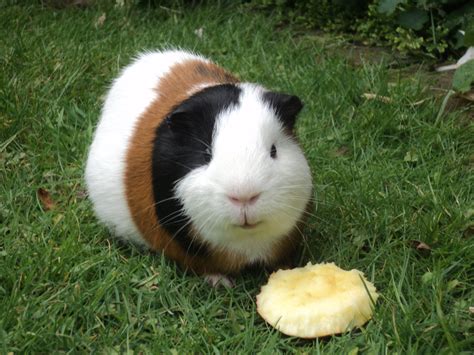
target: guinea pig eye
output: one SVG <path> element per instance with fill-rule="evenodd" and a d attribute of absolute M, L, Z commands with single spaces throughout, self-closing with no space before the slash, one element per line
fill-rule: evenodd
<path fill-rule="evenodd" d="M 275 146 L 276 145 L 272 145 L 270 153 L 271 158 L 275 159 L 277 155 L 277 150 Z"/>

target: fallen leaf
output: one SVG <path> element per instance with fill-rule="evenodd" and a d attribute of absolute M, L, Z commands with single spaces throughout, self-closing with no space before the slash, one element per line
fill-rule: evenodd
<path fill-rule="evenodd" d="M 427 244 L 421 241 L 417 240 L 411 240 L 410 242 L 412 247 L 418 252 L 421 257 L 427 257 L 430 255 L 431 251 L 431 247 Z"/>
<path fill-rule="evenodd" d="M 95 28 L 97 28 L 103 26 L 104 23 L 106 19 L 106 14 L 104 13 L 96 20 L 95 24 Z"/>
<path fill-rule="evenodd" d="M 335 150 L 334 155 L 338 157 L 347 155 L 350 151 L 349 147 L 344 145 Z"/>
<path fill-rule="evenodd" d="M 474 224 L 469 224 L 465 229 L 463 233 L 463 235 L 465 238 L 469 238 L 473 236 L 474 236 Z"/>
<path fill-rule="evenodd" d="M 201 28 L 199 28 L 195 30 L 194 29 L 194 34 L 200 39 L 202 39 L 203 35 L 204 28 L 203 30 L 202 26 Z"/>
<path fill-rule="evenodd" d="M 422 104 L 430 98 L 424 98 L 426 99 L 422 99 L 411 104 L 414 106 L 418 106 Z"/>
<path fill-rule="evenodd" d="M 40 200 L 42 207 L 44 211 L 48 211 L 53 209 L 57 206 L 51 198 L 50 194 L 46 189 L 40 188 L 37 191 L 37 195 L 39 200 Z"/>
<path fill-rule="evenodd" d="M 362 97 L 368 100 L 375 100 L 380 101 L 386 103 L 392 103 L 393 101 L 390 97 L 379 95 L 371 93 L 366 93 L 362 94 Z"/>
<path fill-rule="evenodd" d="M 427 244 L 421 241 L 417 240 L 411 240 L 412 245 L 415 249 L 420 250 L 431 250 L 431 247 Z"/>
<path fill-rule="evenodd" d="M 76 193 L 76 197 L 79 199 L 83 199 L 87 198 L 88 195 L 87 190 L 83 189 L 79 189 Z"/>
<path fill-rule="evenodd" d="M 460 94 L 461 97 L 469 101 L 474 102 L 474 91 L 470 91 L 465 93 Z"/>

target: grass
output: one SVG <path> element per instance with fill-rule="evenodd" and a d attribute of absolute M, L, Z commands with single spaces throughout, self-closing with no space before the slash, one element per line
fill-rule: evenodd
<path fill-rule="evenodd" d="M 469 353 L 474 347 L 474 319 L 469 307 L 474 306 L 473 171 L 474 134 L 471 120 L 472 106 L 448 112 L 442 109 L 442 100 L 435 98 L 419 72 L 408 77 L 398 70 L 388 70 L 384 62 L 353 67 L 342 55 L 328 49 L 334 45 L 316 41 L 309 35 L 295 35 L 291 27 L 277 30 L 271 17 L 232 6 L 204 6 L 182 9 L 122 7 L 104 2 L 83 9 L 69 8 L 60 10 L 34 5 L 16 5 L 17 1 L 8 1 L 0 6 L 0 224 L 0 353 L 104 352 L 165 353 L 295 352 L 328 353 Z M 158 256 L 118 244 L 94 218 L 89 201 L 84 197 L 83 166 L 104 93 L 114 76 L 140 50 L 179 45 L 205 54 L 244 79 L 299 95 L 306 104 L 297 129 L 314 174 L 315 191 L 318 204 L 305 232 L 307 239 L 302 262 L 334 261 L 343 268 L 359 268 L 374 282 L 382 294 L 373 320 L 359 331 L 319 340 L 305 341 L 287 337 L 268 327 L 255 311 L 255 297 L 268 275 L 240 275 L 235 289 L 213 289 L 197 277 L 182 274 L 174 264 Z M 56 207 L 46 212 L 36 194 L 39 187 L 48 190 Z M 364 92 L 390 97 L 391 103 L 360 98 Z M 431 250 L 417 249 L 417 240 L 426 244 Z M 203 27 L 202 39 L 193 32 Z M 105 14 L 103 25 L 98 19 Z"/>

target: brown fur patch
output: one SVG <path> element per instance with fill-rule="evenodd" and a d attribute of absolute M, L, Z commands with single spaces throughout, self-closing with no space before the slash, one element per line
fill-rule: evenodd
<path fill-rule="evenodd" d="M 189 60 L 175 65 L 160 81 L 157 88 L 159 96 L 150 106 L 140 119 L 133 134 L 127 154 L 125 180 L 127 201 L 134 221 L 143 236 L 153 250 L 163 252 L 166 256 L 179 263 L 181 267 L 199 274 L 221 273 L 226 274 L 235 274 L 247 265 L 245 257 L 229 252 L 213 248 L 208 245 L 209 256 L 203 257 L 188 254 L 160 225 L 155 211 L 152 182 L 152 152 L 156 129 L 174 107 L 189 97 L 192 92 L 201 85 L 232 83 L 237 83 L 238 79 L 214 64 L 198 60 Z M 270 264 L 286 263 L 286 258 L 299 244 L 301 237 L 296 229 L 289 237 L 284 239 L 274 248 L 273 253 L 268 259 Z"/>
<path fill-rule="evenodd" d="M 192 269 L 198 273 L 208 272 L 207 267 L 201 266 L 202 262 L 186 253 L 159 224 L 155 209 L 152 182 L 152 152 L 156 129 L 174 107 L 189 97 L 189 93 L 200 85 L 214 84 L 235 83 L 239 81 L 217 65 L 199 60 L 188 60 L 175 65 L 171 69 L 159 82 L 157 89 L 159 96 L 150 106 L 138 121 L 127 151 L 125 181 L 127 201 L 134 221 L 143 236 L 153 250 L 163 251 L 166 256 L 180 263 L 183 267 Z"/>

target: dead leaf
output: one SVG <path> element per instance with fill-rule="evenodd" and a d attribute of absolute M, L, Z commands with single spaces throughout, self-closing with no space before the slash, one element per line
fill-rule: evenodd
<path fill-rule="evenodd" d="M 431 247 L 427 244 L 421 241 L 417 240 L 411 240 L 412 245 L 415 249 L 420 250 L 431 250 Z"/>
<path fill-rule="evenodd" d="M 334 151 L 334 156 L 338 157 L 347 155 L 350 151 L 349 147 L 344 145 Z"/>
<path fill-rule="evenodd" d="M 102 15 L 96 20 L 95 24 L 95 28 L 102 27 L 106 19 L 106 13 L 102 13 Z"/>
<path fill-rule="evenodd" d="M 194 34 L 200 39 L 202 39 L 203 35 L 204 28 L 203 30 L 202 26 L 201 28 L 199 28 L 195 30 L 194 29 Z"/>
<path fill-rule="evenodd" d="M 466 238 L 472 238 L 470 237 L 474 236 L 474 223 L 472 224 L 468 224 L 463 233 L 463 236 Z"/>
<path fill-rule="evenodd" d="M 422 104 L 430 98 L 424 98 L 426 99 L 422 99 L 411 104 L 414 106 L 418 106 Z"/>
<path fill-rule="evenodd" d="M 48 211 L 53 209 L 57 206 L 51 198 L 50 194 L 46 189 L 40 188 L 37 191 L 37 195 L 39 200 L 40 200 L 42 207 L 44 211 Z"/>
<path fill-rule="evenodd" d="M 79 199 L 86 199 L 88 196 L 88 194 L 87 190 L 83 189 L 78 189 L 76 193 L 76 197 Z"/>
<path fill-rule="evenodd" d="M 390 97 L 379 95 L 371 93 L 366 93 L 362 94 L 362 97 L 368 100 L 375 100 L 380 101 L 386 103 L 392 103 L 393 101 Z"/>
<path fill-rule="evenodd" d="M 469 312 L 470 314 L 474 314 L 474 307 L 472 306 L 469 307 Z"/>
<path fill-rule="evenodd" d="M 431 251 L 431 247 L 427 244 L 421 241 L 417 240 L 411 240 L 410 242 L 412 247 L 417 250 L 417 251 L 421 257 L 426 257 L 430 255 Z"/>
<path fill-rule="evenodd" d="M 465 93 L 460 94 L 461 97 L 469 101 L 474 102 L 474 91 L 470 91 Z"/>

